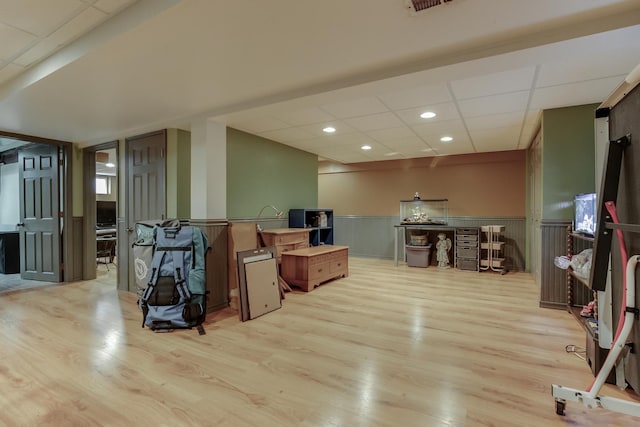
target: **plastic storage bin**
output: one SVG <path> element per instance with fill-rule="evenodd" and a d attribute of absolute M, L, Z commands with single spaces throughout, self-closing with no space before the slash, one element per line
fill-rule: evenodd
<path fill-rule="evenodd" d="M 407 265 L 411 267 L 428 267 L 430 263 L 431 255 L 431 243 L 423 246 L 419 246 L 405 245 L 406 251 L 406 255 Z"/>

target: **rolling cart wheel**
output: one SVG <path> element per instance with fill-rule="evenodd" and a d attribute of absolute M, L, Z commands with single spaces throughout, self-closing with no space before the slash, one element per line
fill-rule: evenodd
<path fill-rule="evenodd" d="M 555 399 L 555 406 L 556 414 L 562 416 L 566 415 L 565 414 L 565 400 L 561 399 Z"/>

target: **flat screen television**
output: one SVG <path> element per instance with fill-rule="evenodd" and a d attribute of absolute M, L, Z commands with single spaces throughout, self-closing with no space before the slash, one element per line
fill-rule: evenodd
<path fill-rule="evenodd" d="M 596 193 L 577 194 L 574 199 L 574 206 L 575 210 L 574 219 L 574 231 L 590 236 L 594 236 L 596 231 L 597 221 L 597 197 Z"/>
<path fill-rule="evenodd" d="M 99 227 L 110 227 L 116 225 L 116 201 L 96 201 L 96 225 Z"/>

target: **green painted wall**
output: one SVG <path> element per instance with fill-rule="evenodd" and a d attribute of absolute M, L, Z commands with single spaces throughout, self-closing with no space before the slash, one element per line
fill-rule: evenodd
<path fill-rule="evenodd" d="M 543 209 L 542 216 L 543 220 L 569 220 L 573 218 L 573 199 L 576 194 L 595 191 L 595 148 L 594 113 L 598 104 L 590 104 L 581 106 L 544 110 L 542 118 L 542 203 Z"/>
<path fill-rule="evenodd" d="M 244 218 L 256 218 L 261 209 L 266 205 L 273 205 L 287 214 L 290 208 L 316 208 L 318 197 L 318 161 L 316 155 L 295 149 L 278 143 L 228 127 L 227 132 L 227 217 L 231 219 Z M 275 212 L 265 210 L 262 217 L 273 217 Z"/>
<path fill-rule="evenodd" d="M 167 218 L 174 218 L 185 219 L 190 218 L 190 190 L 191 186 L 190 166 L 191 136 L 189 132 L 179 129 L 167 129 L 167 180 L 166 184 L 167 198 Z"/>

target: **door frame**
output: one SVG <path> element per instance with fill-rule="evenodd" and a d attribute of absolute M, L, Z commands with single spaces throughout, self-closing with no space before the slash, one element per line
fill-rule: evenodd
<path fill-rule="evenodd" d="M 74 250 L 79 242 L 74 242 L 72 238 L 74 225 L 72 207 L 73 209 L 73 192 L 72 188 L 73 174 L 73 144 L 70 142 L 4 131 L 0 130 L 0 136 L 26 142 L 56 146 L 60 148 L 59 181 L 59 191 L 62 199 L 60 202 L 59 208 L 62 213 L 61 248 L 60 254 L 61 272 L 58 282 L 67 282 L 78 280 L 81 276 L 78 272 L 80 267 L 77 262 L 74 256 Z"/>
<path fill-rule="evenodd" d="M 83 265 L 83 281 L 97 278 L 96 252 L 96 196 L 95 189 L 96 167 L 96 160 L 95 156 L 98 151 L 115 148 L 116 152 L 116 158 L 118 158 L 118 140 L 87 147 L 82 150 L 83 166 L 83 234 L 83 239 L 84 255 L 82 259 Z M 119 200 L 119 184 L 120 180 L 117 180 L 116 193 L 116 201 Z M 120 175 L 120 162 L 118 162 L 118 169 L 117 174 Z M 116 202 L 116 206 L 120 209 L 118 202 Z"/>

